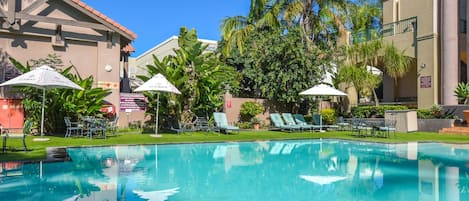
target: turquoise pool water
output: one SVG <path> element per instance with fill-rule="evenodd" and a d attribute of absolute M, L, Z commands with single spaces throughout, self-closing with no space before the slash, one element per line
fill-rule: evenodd
<path fill-rule="evenodd" d="M 127 200 L 234 201 L 269 200 L 273 201 L 300 200 L 393 201 L 397 200 L 426 201 L 438 200 L 457 201 L 469 200 L 469 146 L 431 143 L 381 144 L 332 140 L 308 140 L 306 141 L 285 141 L 236 143 L 162 145 L 122 146 L 90 148 L 72 148 L 67 150 L 70 159 L 62 162 L 5 162 L 1 163 L 0 188 L 0 200 Z"/>

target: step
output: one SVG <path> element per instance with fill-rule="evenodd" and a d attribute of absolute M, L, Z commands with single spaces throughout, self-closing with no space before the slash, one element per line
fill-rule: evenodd
<path fill-rule="evenodd" d="M 444 128 L 439 131 L 439 133 L 450 134 L 456 134 L 469 135 L 469 127 L 463 126 L 456 126 L 458 127 Z"/>

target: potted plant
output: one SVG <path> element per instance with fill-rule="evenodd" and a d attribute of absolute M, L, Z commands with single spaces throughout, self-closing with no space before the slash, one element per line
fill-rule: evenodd
<path fill-rule="evenodd" d="M 246 102 L 241 105 L 240 112 L 241 121 L 246 122 L 252 122 L 250 123 L 254 126 L 257 124 L 259 126 L 260 120 L 256 115 L 260 114 L 264 111 L 264 107 L 259 103 L 252 101 L 248 101 L 250 102 Z M 253 122 L 254 121 L 256 121 L 256 124 Z"/>
<path fill-rule="evenodd" d="M 259 130 L 261 121 L 258 117 L 252 117 L 251 120 L 251 122 L 255 130 Z"/>
<path fill-rule="evenodd" d="M 459 103 L 468 104 L 469 100 L 469 83 L 465 82 L 467 83 L 459 83 L 457 87 L 454 92 L 456 97 L 458 98 L 458 101 Z M 468 121 L 469 123 L 469 110 L 465 110 L 463 112 L 467 123 Z"/>

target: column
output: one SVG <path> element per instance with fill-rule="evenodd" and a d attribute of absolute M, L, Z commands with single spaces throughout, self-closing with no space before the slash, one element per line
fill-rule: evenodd
<path fill-rule="evenodd" d="M 443 59 L 442 64 L 442 71 L 443 95 L 442 99 L 444 105 L 457 105 L 457 99 L 454 95 L 454 91 L 457 86 L 459 78 L 458 77 L 458 65 L 459 67 L 458 55 L 458 1 L 450 1 L 441 1 L 442 7 L 442 23 L 441 21 L 442 29 L 442 55 Z"/>
<path fill-rule="evenodd" d="M 465 32 L 466 36 L 466 51 L 465 49 L 466 55 L 466 59 L 467 57 L 466 61 L 467 63 L 467 60 L 469 60 L 468 56 L 469 52 L 469 38 L 467 34 L 468 32 L 467 28 L 467 24 L 469 20 L 469 1 L 465 1 L 464 3 L 466 8 L 465 7 L 466 11 L 466 34 Z M 469 82 L 469 64 L 466 63 L 467 72 L 467 78 Z"/>

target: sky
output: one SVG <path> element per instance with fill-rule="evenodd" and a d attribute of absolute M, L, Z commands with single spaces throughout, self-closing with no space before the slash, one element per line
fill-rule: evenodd
<path fill-rule="evenodd" d="M 248 15 L 250 0 L 137 0 L 133 1 L 123 0 L 81 0 L 84 2 L 137 34 L 137 38 L 132 44 L 137 51 L 130 56 L 136 57 L 172 36 L 178 36 L 180 27 L 184 26 L 190 29 L 195 28 L 199 39 L 219 40 L 221 35 L 219 26 L 224 18 L 239 15 Z"/>

